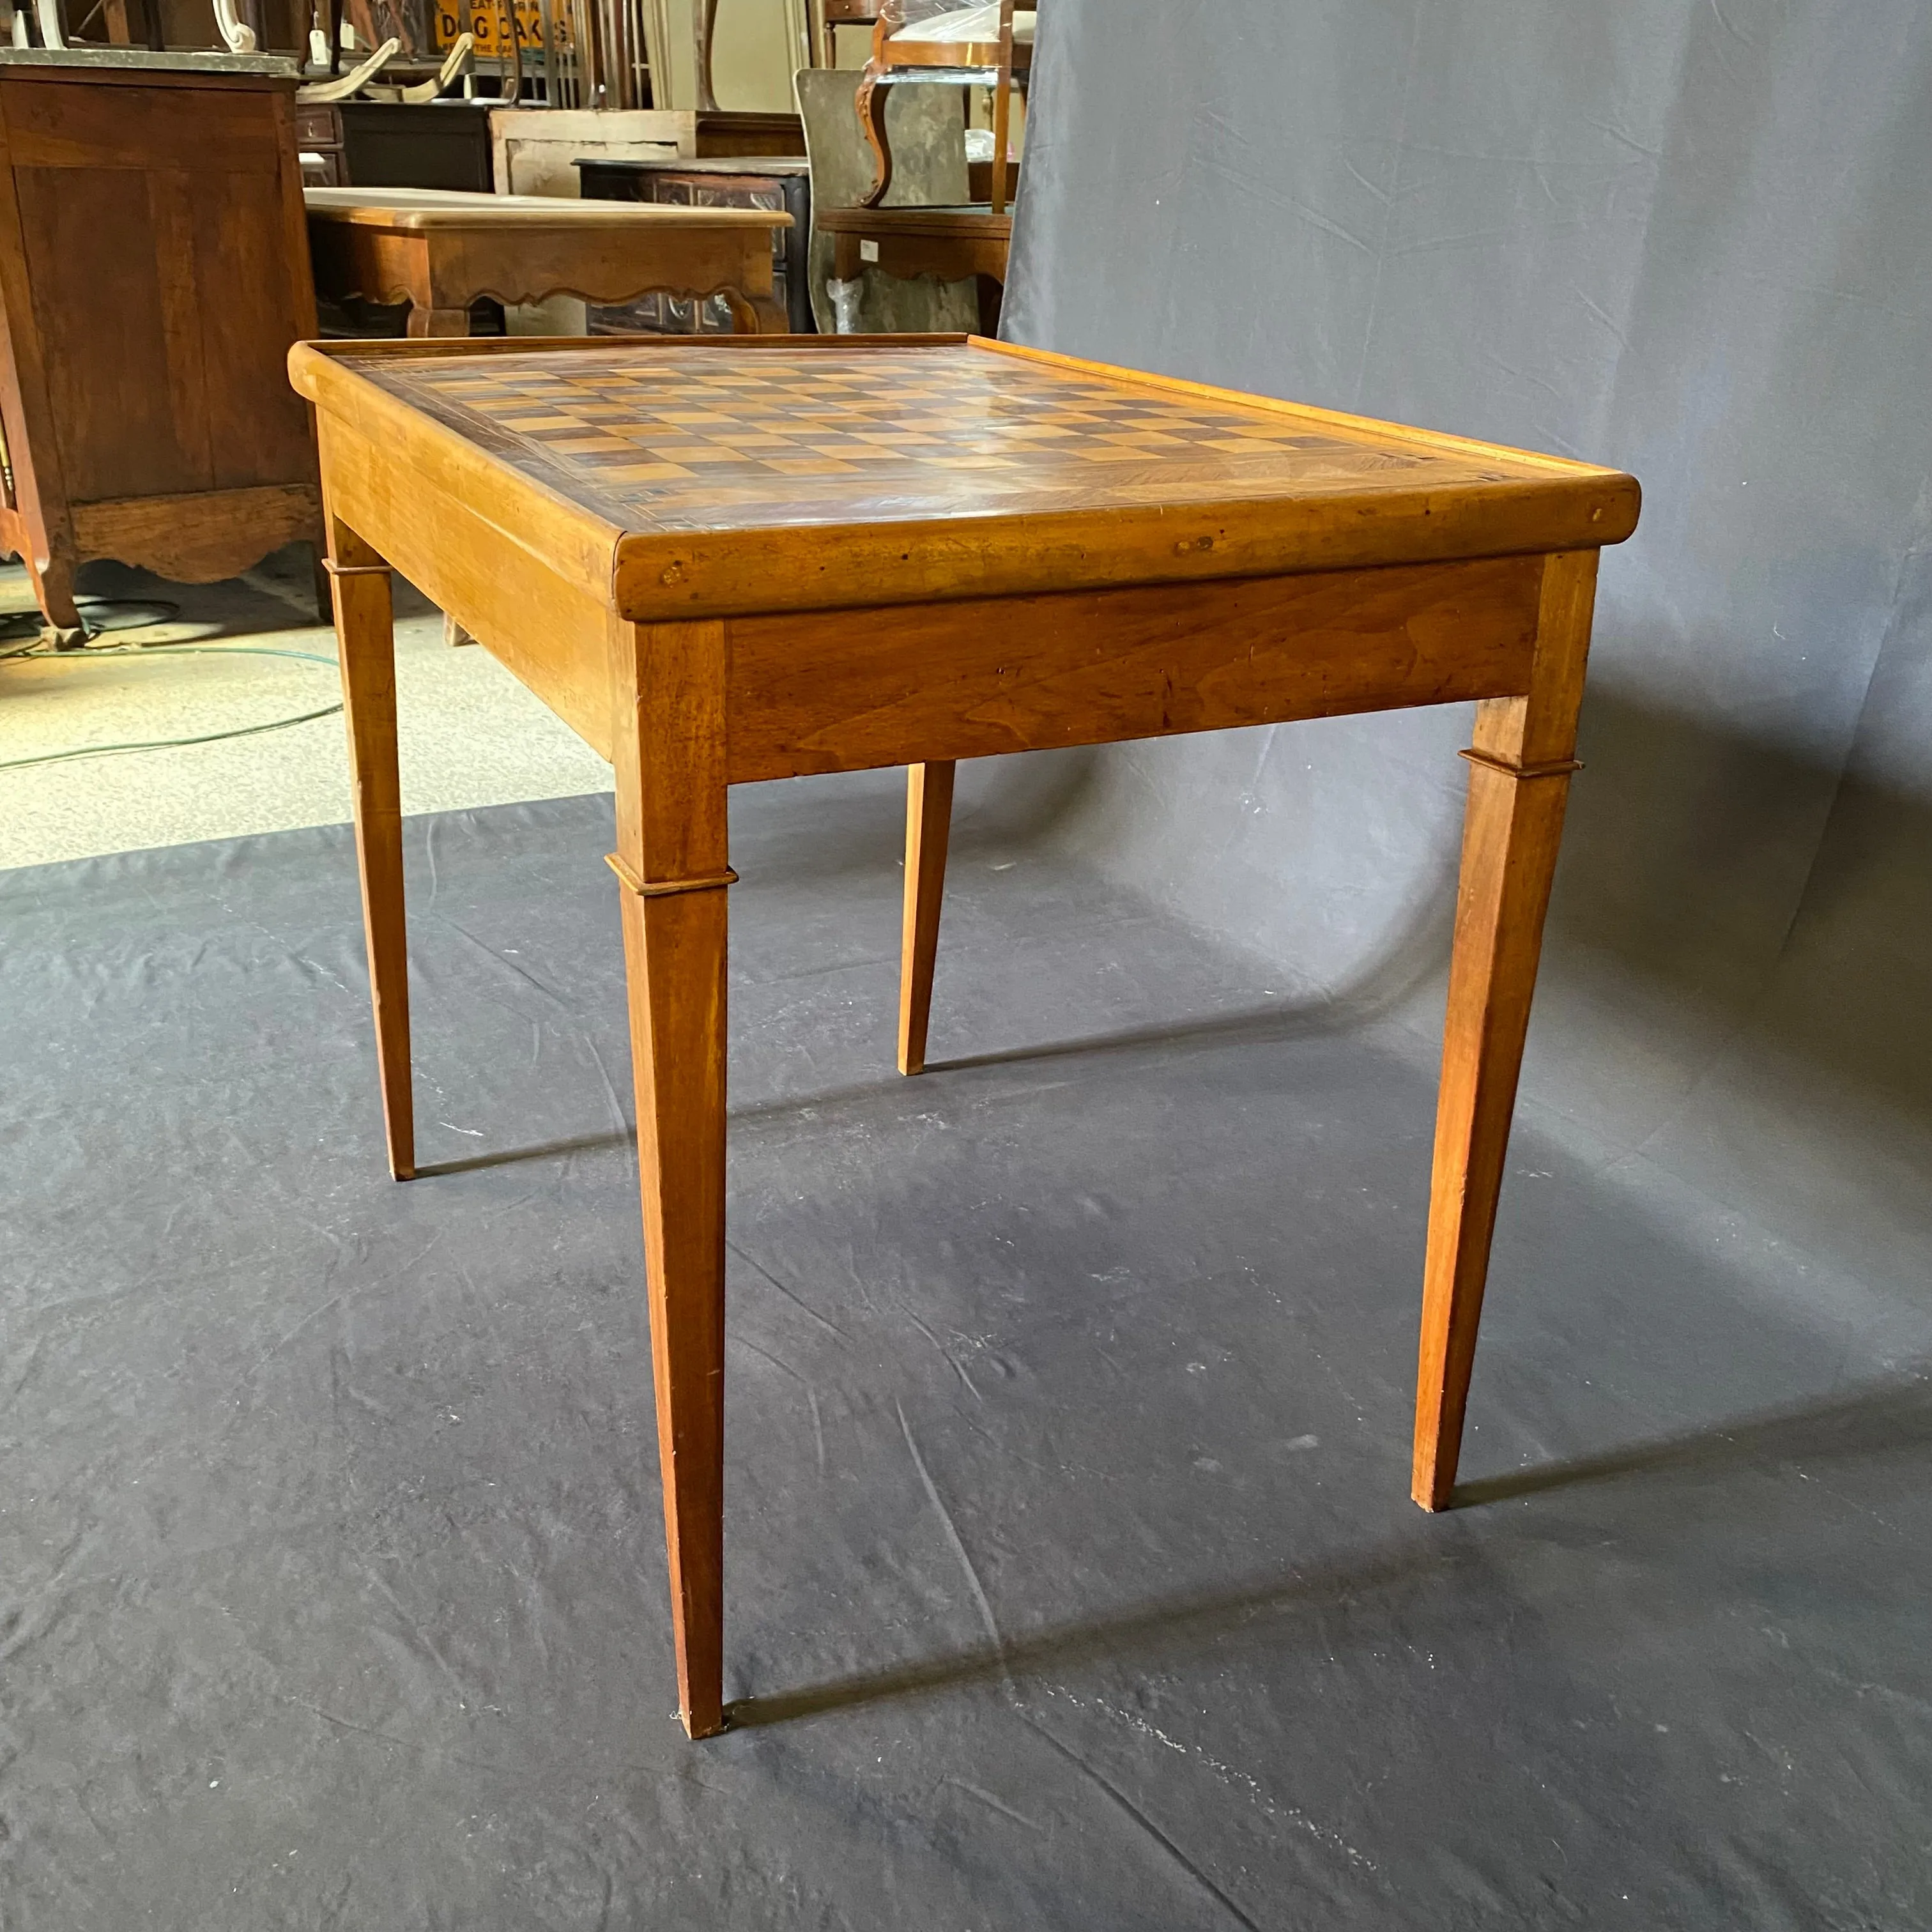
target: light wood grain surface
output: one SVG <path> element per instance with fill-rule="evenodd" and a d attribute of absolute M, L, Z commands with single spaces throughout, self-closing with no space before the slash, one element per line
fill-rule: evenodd
<path fill-rule="evenodd" d="M 735 208 L 704 208 L 530 196 L 495 195 L 454 190 L 384 188 L 307 188 L 304 202 L 311 220 L 414 231 L 433 229 L 544 227 L 561 224 L 619 230 L 752 228 L 769 232 L 791 227 L 791 217 L 782 211 Z"/>

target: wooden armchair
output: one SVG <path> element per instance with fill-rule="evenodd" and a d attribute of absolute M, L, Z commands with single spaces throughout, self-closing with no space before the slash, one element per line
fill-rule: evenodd
<path fill-rule="evenodd" d="M 855 110 L 874 164 L 873 180 L 854 206 L 815 211 L 816 227 L 833 241 L 837 278 L 848 282 L 866 267 L 900 278 L 974 279 L 978 287 L 980 333 L 997 334 L 1011 236 L 1010 146 L 1012 92 L 1030 74 L 1034 14 L 1004 0 L 960 8 L 943 0 L 878 0 L 872 54 L 858 82 Z M 888 207 L 895 172 L 886 104 L 904 88 L 921 85 L 956 91 L 982 85 L 993 89 L 994 143 L 985 204 Z"/>
<path fill-rule="evenodd" d="M 880 0 L 872 49 L 859 88 L 856 111 L 875 160 L 875 180 L 861 205 L 878 206 L 891 184 L 892 161 L 884 110 L 886 89 L 893 86 L 926 83 L 988 85 L 993 90 L 994 152 L 989 182 L 989 212 L 1003 215 L 1008 206 L 1011 97 L 1016 82 L 1023 91 L 1030 74 L 1035 14 L 1031 8 L 1016 11 L 1015 0 L 985 0 L 985 4 L 957 7 L 942 0 Z"/>

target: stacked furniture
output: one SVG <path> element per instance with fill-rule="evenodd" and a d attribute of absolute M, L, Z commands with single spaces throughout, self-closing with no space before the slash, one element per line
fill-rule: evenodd
<path fill-rule="evenodd" d="M 860 83 L 857 106 L 877 162 L 877 178 L 864 200 L 868 206 L 882 203 L 892 179 L 892 153 L 885 115 L 886 91 L 894 86 L 979 83 L 991 88 L 993 102 L 993 154 L 988 184 L 989 212 L 996 216 L 1006 211 L 1012 98 L 1016 86 L 1024 90 L 1030 75 L 1036 14 L 1031 10 L 1016 10 L 1015 0 L 988 0 L 988 4 L 956 7 L 944 0 L 881 0 L 869 57 Z"/>
<path fill-rule="evenodd" d="M 810 155 L 813 228 L 808 254 L 810 295 L 818 328 L 826 334 L 960 332 L 980 326 L 982 306 L 974 282 L 941 272 L 939 278 L 869 272 L 862 262 L 840 266 L 831 224 L 854 213 L 920 214 L 923 205 L 957 203 L 968 191 L 964 101 L 957 88 L 910 87 L 892 91 L 887 110 L 897 164 L 889 194 L 893 206 L 881 212 L 856 208 L 874 178 L 872 158 L 854 111 L 859 74 L 854 70 L 818 69 L 799 71 L 794 80 Z"/>
<path fill-rule="evenodd" d="M 856 110 L 874 160 L 874 178 L 856 206 L 821 208 L 818 228 L 833 238 L 836 277 L 848 281 L 867 266 L 899 278 L 975 278 L 980 290 L 980 328 L 989 336 L 997 332 L 1010 243 L 1010 161 L 1012 95 L 1030 75 L 1035 14 L 1005 0 L 961 8 L 940 0 L 880 0 L 872 50 L 857 88 Z M 987 86 L 992 92 L 992 146 L 986 204 L 887 206 L 896 167 L 887 103 L 903 90 L 964 86 Z"/>
<path fill-rule="evenodd" d="M 702 158 L 803 155 L 803 134 L 796 115 L 672 109 L 568 110 L 497 107 L 490 110 L 494 183 L 500 193 L 571 195 L 577 192 L 574 164 L 580 158 Z"/>

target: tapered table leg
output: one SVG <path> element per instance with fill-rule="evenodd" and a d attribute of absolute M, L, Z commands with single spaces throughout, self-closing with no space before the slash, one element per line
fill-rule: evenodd
<path fill-rule="evenodd" d="M 938 932 L 942 907 L 956 766 L 950 760 L 909 766 L 898 1058 L 899 1071 L 914 1075 L 924 1068 Z"/>
<path fill-rule="evenodd" d="M 1495 1220 L 1526 1034 L 1574 757 L 1576 721 L 1588 640 L 1597 559 L 1594 552 L 1552 556 L 1546 566 L 1531 693 L 1479 705 L 1470 774 L 1448 996 L 1426 1262 L 1412 1476 L 1413 1498 L 1426 1510 L 1446 1507 L 1454 1490 Z"/>
<path fill-rule="evenodd" d="M 694 1738 L 722 1730 L 722 1516 L 727 913 L 722 626 L 615 626 L 612 651 L 619 701 L 615 728 L 618 850 L 611 859 L 622 893 L 656 1402 L 681 1718 Z"/>
<path fill-rule="evenodd" d="M 406 1180 L 415 1174 L 402 844 L 397 744 L 392 591 L 388 568 L 372 549 L 338 521 L 331 520 L 329 559 L 323 566 L 332 583 L 352 782 L 355 828 L 390 1168 L 396 1180 Z"/>
<path fill-rule="evenodd" d="M 724 1331 L 724 1084 L 727 894 L 719 890 L 650 897 L 626 888 L 623 916 L 639 1122 L 639 1149 L 654 1377 L 680 1714 L 690 1736 L 701 1738 L 722 1729 L 722 1496 Z"/>

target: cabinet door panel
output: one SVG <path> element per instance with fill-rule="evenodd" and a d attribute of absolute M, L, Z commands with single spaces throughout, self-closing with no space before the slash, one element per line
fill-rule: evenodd
<path fill-rule="evenodd" d="M 194 211 L 194 262 L 213 470 L 212 488 L 239 488 L 307 478 L 314 466 L 307 409 L 288 381 L 286 356 L 304 326 L 296 314 L 292 266 L 284 257 L 281 183 L 276 174 L 259 172 L 199 178 Z"/>
<path fill-rule="evenodd" d="M 50 404 L 68 495 L 74 501 L 204 490 L 212 483 L 199 323 L 196 316 L 190 233 L 182 218 L 184 200 L 167 178 L 128 170 L 18 167 L 15 182 Z"/>

